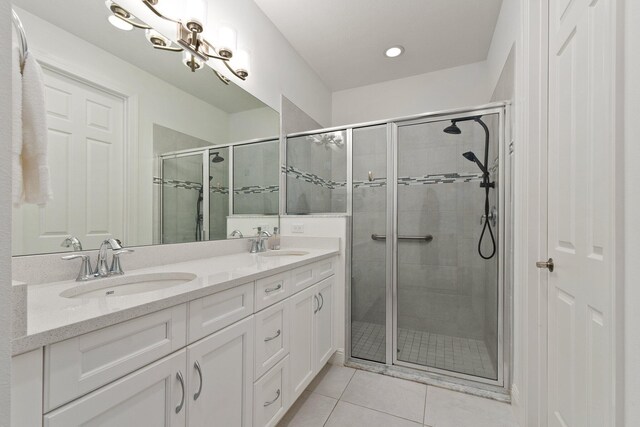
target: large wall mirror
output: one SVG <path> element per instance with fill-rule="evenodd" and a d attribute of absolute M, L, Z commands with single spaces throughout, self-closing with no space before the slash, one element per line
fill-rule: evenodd
<path fill-rule="evenodd" d="M 45 206 L 24 205 L 13 210 L 13 255 L 24 255 L 98 248 L 104 238 L 119 238 L 125 246 L 192 242 L 255 235 L 257 226 L 272 232 L 278 225 L 279 113 L 231 82 L 225 84 L 208 66 L 194 72 L 183 64 L 182 53 L 153 49 L 141 29 L 118 29 L 108 19 L 111 13 L 103 0 L 13 0 L 13 7 L 23 23 L 31 53 L 36 56 L 44 71 L 49 153 L 53 200 Z"/>

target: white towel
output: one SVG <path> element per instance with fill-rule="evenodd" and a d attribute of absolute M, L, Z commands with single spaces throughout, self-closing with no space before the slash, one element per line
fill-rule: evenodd
<path fill-rule="evenodd" d="M 20 58 L 19 47 L 15 46 L 12 50 L 12 200 L 14 205 L 18 206 L 22 203 L 23 197 L 22 167 L 21 163 L 22 145 L 22 77 L 20 67 Z"/>
<path fill-rule="evenodd" d="M 22 76 L 22 134 L 23 138 L 22 153 L 23 201 L 27 203 L 42 205 L 51 200 L 52 196 L 47 158 L 47 131 L 43 73 L 41 68 L 33 54 L 27 53 Z"/>

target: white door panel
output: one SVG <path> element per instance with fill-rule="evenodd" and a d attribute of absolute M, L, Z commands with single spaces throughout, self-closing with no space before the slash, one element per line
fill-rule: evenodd
<path fill-rule="evenodd" d="M 555 264 L 555 270 L 549 276 L 548 316 L 549 425 L 561 427 L 609 426 L 612 415 L 613 384 L 612 355 L 613 343 L 612 320 L 612 296 L 614 287 L 612 271 L 614 192 L 613 170 L 614 138 L 611 110 L 615 79 L 613 73 L 615 34 L 612 16 L 615 0 L 550 0 L 549 83 L 549 185 L 548 252 Z"/>
<path fill-rule="evenodd" d="M 67 235 L 74 235 L 80 239 L 85 248 L 97 248 L 105 238 L 112 237 L 123 238 L 124 198 L 124 103 L 122 99 L 84 83 L 55 72 L 44 69 L 48 138 L 48 160 L 54 199 L 44 207 L 25 205 L 13 211 L 19 225 L 14 231 L 14 237 L 19 241 L 14 246 L 15 251 L 22 253 L 43 253 L 60 251 L 60 244 Z"/>

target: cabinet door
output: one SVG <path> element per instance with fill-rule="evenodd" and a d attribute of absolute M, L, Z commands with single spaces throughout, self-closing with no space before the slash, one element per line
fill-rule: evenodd
<path fill-rule="evenodd" d="M 316 286 L 313 286 L 289 298 L 291 322 L 290 337 L 290 378 L 291 390 L 290 397 L 294 402 L 312 380 L 315 373 L 314 332 L 314 323 L 315 311 L 318 307 L 316 293 Z"/>
<path fill-rule="evenodd" d="M 251 316 L 187 347 L 188 355 L 188 377 L 189 381 L 188 404 L 188 425 L 192 427 L 209 426 L 240 427 L 252 427 L 252 408 L 253 360 L 254 351 L 253 342 L 254 318 Z"/>
<path fill-rule="evenodd" d="M 44 416 L 44 427 L 98 426 L 103 427 L 134 427 L 147 426 L 170 427 L 184 427 L 186 423 L 186 392 L 184 374 L 186 363 L 186 351 L 182 350 L 174 354 L 134 372 L 129 375 L 49 413 Z"/>
<path fill-rule="evenodd" d="M 316 311 L 315 318 L 315 366 L 317 372 L 328 362 L 334 351 L 334 317 L 333 313 L 334 309 L 334 285 L 335 281 L 334 276 L 324 280 L 316 285 L 316 292 L 319 305 Z"/>

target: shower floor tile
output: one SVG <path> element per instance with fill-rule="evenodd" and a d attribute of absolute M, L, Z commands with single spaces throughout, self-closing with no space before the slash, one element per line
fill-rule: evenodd
<path fill-rule="evenodd" d="M 485 343 L 480 340 L 471 339 L 400 328 L 398 332 L 398 360 L 457 372 L 487 378 L 495 378 L 495 370 Z M 366 322 L 352 322 L 352 356 L 363 359 L 384 362 L 385 358 L 385 326 Z"/>

